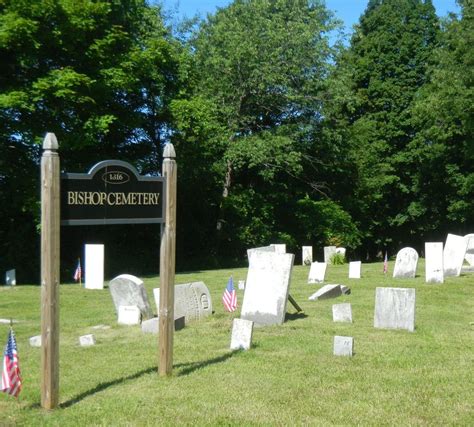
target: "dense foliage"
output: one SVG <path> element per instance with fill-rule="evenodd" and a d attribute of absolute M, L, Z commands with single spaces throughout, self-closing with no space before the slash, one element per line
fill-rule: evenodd
<path fill-rule="evenodd" d="M 347 46 L 330 43 L 330 34 L 339 24 L 320 0 L 237 0 L 197 23 L 182 37 L 172 33 L 160 8 L 141 1 L 3 0 L 0 4 L 0 193 L 0 269 L 17 268 L 20 280 L 38 276 L 38 166 L 42 136 L 48 131 L 57 133 L 63 171 L 84 172 L 100 160 L 118 158 L 132 163 L 143 173 L 158 172 L 162 145 L 173 141 L 178 155 L 179 186 L 177 263 L 185 268 L 244 262 L 246 247 L 282 242 L 298 254 L 302 244 L 347 246 L 349 256 L 374 257 L 381 251 L 393 252 L 408 244 L 420 250 L 425 239 L 443 241 L 447 232 L 469 233 L 474 225 L 473 58 L 473 0 L 460 1 L 461 14 L 438 20 L 431 0 L 370 0 Z M 72 268 L 84 242 L 105 242 L 108 256 L 107 275 L 131 270 L 139 274 L 158 270 L 158 226 L 70 227 L 62 228 L 62 265 Z"/>

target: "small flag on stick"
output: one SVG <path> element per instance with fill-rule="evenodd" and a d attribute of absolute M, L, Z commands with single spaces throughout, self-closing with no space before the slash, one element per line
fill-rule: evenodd
<path fill-rule="evenodd" d="M 222 299 L 224 306 L 227 311 L 232 312 L 236 310 L 237 306 L 237 298 L 236 291 L 233 284 L 233 280 L 232 276 L 231 276 L 228 281 L 227 286 L 223 295 Z"/>
<path fill-rule="evenodd" d="M 12 328 L 10 328 L 7 344 L 5 348 L 4 354 L 2 375 L 1 384 L 1 391 L 16 397 L 18 397 L 22 387 L 22 383 L 20 375 L 20 371 L 18 361 L 17 348 L 15 336 Z"/>
<path fill-rule="evenodd" d="M 383 269 L 383 273 L 386 274 L 387 274 L 388 270 L 388 260 L 387 251 L 386 251 L 384 260 Z"/>
<path fill-rule="evenodd" d="M 73 277 L 76 282 L 78 282 L 78 280 L 81 284 L 82 275 L 82 271 L 80 262 L 80 258 L 78 258 L 78 263 Z"/>

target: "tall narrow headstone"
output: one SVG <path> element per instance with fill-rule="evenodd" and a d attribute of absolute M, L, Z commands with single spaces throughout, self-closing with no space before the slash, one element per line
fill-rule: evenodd
<path fill-rule="evenodd" d="M 294 254 L 281 254 L 273 252 L 253 251 L 252 254 L 248 253 L 249 259 L 249 268 L 246 281 L 246 284 L 241 313 L 241 318 L 254 321 L 257 326 L 280 324 L 284 322 L 288 297 L 291 275 L 294 259 Z"/>
<path fill-rule="evenodd" d="M 85 244 L 85 289 L 104 289 L 104 244 Z"/>
<path fill-rule="evenodd" d="M 336 246 L 325 246 L 324 249 L 324 262 L 328 264 L 329 263 L 331 262 L 331 258 L 336 252 Z"/>
<path fill-rule="evenodd" d="M 310 266 L 312 264 L 313 260 L 313 250 L 312 246 L 303 246 L 302 249 L 302 265 Z"/>
<path fill-rule="evenodd" d="M 406 247 L 401 249 L 397 254 L 393 275 L 394 278 L 414 278 L 416 274 L 416 270 L 418 261 L 418 254 L 416 250 L 410 247 Z"/>
<path fill-rule="evenodd" d="M 444 275 L 445 277 L 452 276 L 459 276 L 461 271 L 465 256 L 468 243 L 464 237 L 452 234 L 448 234 L 445 245 L 443 253 L 443 259 Z"/>
<path fill-rule="evenodd" d="M 231 339 L 230 350 L 237 350 L 241 349 L 246 350 L 250 349 L 252 342 L 253 326 L 254 322 L 249 320 L 235 318 L 233 321 L 233 325 Z"/>
<path fill-rule="evenodd" d="M 327 263 L 313 262 L 311 266 L 308 278 L 308 283 L 320 283 L 324 282 Z"/>
<path fill-rule="evenodd" d="M 405 329 L 409 331 L 414 331 L 415 321 L 415 289 L 411 288 L 407 288 L 377 287 L 376 290 L 375 301 L 374 324 L 374 328 L 391 329 Z"/>
<path fill-rule="evenodd" d="M 354 261 L 349 263 L 349 278 L 356 279 L 360 279 L 361 277 L 361 261 Z"/>
<path fill-rule="evenodd" d="M 443 253 L 443 242 L 425 242 L 425 279 L 427 283 L 444 283 Z"/>
<path fill-rule="evenodd" d="M 8 286 L 15 286 L 16 284 L 16 271 L 15 269 L 11 269 L 6 272 L 5 279 L 5 284 Z"/>
<path fill-rule="evenodd" d="M 465 259 L 468 263 L 470 266 L 474 266 L 474 233 L 473 233 L 463 236 L 466 241 L 466 250 Z"/>

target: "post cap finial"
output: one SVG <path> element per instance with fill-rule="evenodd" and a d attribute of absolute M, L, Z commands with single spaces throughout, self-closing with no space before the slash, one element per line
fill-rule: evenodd
<path fill-rule="evenodd" d="M 58 150 L 58 142 L 56 137 L 54 133 L 48 132 L 45 137 L 43 141 L 43 149 L 46 150 Z"/>
<path fill-rule="evenodd" d="M 163 155 L 164 158 L 176 158 L 176 155 L 175 150 L 173 144 L 169 143 L 167 143 L 164 148 Z"/>

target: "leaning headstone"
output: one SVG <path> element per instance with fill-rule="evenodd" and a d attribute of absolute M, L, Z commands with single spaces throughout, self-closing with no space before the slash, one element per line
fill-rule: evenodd
<path fill-rule="evenodd" d="M 200 320 L 212 314 L 212 302 L 209 290 L 203 282 L 194 282 L 190 283 L 174 285 L 174 319 L 177 319 L 181 317 L 185 318 L 186 323 L 196 320 Z M 154 288 L 153 291 L 158 314 L 159 315 L 160 288 Z"/>
<path fill-rule="evenodd" d="M 317 291 L 308 298 L 310 300 L 317 300 L 333 298 L 337 297 L 343 294 L 350 294 L 350 289 L 344 285 L 334 284 L 329 284 L 324 286 Z"/>
<path fill-rule="evenodd" d="M 104 244 L 85 244 L 85 289 L 104 289 Z"/>
<path fill-rule="evenodd" d="M 143 333 L 150 333 L 155 334 L 155 335 L 159 333 L 159 318 L 155 317 L 154 318 L 146 320 L 141 323 L 141 328 Z M 185 326 L 185 320 L 184 316 L 179 318 L 174 319 L 174 331 L 178 331 L 184 328 Z"/>
<path fill-rule="evenodd" d="M 309 266 L 312 264 L 313 260 L 313 250 L 312 246 L 303 246 L 302 249 L 302 265 Z"/>
<path fill-rule="evenodd" d="M 286 252 L 286 244 L 270 244 L 272 245 L 269 245 L 273 247 L 275 252 L 281 254 L 285 254 Z"/>
<path fill-rule="evenodd" d="M 140 324 L 141 320 L 141 314 L 140 309 L 136 306 L 120 306 L 118 313 L 118 324 L 125 325 L 136 325 Z"/>
<path fill-rule="evenodd" d="M 336 252 L 336 246 L 327 246 L 325 247 L 324 248 L 324 261 L 325 263 L 329 263 L 331 262 L 331 258 Z"/>
<path fill-rule="evenodd" d="M 29 345 L 32 347 L 41 347 L 42 343 L 42 339 L 41 335 L 37 335 L 29 338 Z"/>
<path fill-rule="evenodd" d="M 5 284 L 8 286 L 15 286 L 16 284 L 16 271 L 15 269 L 11 269 L 11 270 L 6 271 L 5 280 Z"/>
<path fill-rule="evenodd" d="M 327 266 L 326 262 L 322 263 L 315 261 L 317 262 L 312 263 L 308 277 L 308 283 L 321 283 L 323 282 L 325 278 L 325 274 Z"/>
<path fill-rule="evenodd" d="M 413 332 L 415 324 L 415 289 L 411 288 L 406 288 L 376 287 L 374 322 L 374 328 L 391 329 L 404 329 Z"/>
<path fill-rule="evenodd" d="M 352 323 L 352 311 L 351 304 L 349 303 L 343 303 L 339 304 L 335 304 L 332 306 L 333 320 L 335 322 L 347 322 Z"/>
<path fill-rule="evenodd" d="M 356 279 L 360 279 L 361 277 L 361 261 L 353 261 L 349 263 L 349 278 Z"/>
<path fill-rule="evenodd" d="M 132 275 L 127 274 L 123 274 L 116 277 L 109 282 L 109 288 L 117 313 L 118 313 L 120 306 L 137 306 L 141 312 L 142 319 L 148 319 L 154 316 L 150 306 L 146 291 L 142 280 Z"/>
<path fill-rule="evenodd" d="M 472 233 L 464 236 L 464 238 L 466 242 L 466 250 L 465 259 L 468 263 L 470 266 L 474 266 L 474 233 Z"/>
<path fill-rule="evenodd" d="M 252 342 L 253 326 L 254 322 L 250 320 L 240 319 L 237 318 L 233 320 L 233 325 L 231 339 L 230 350 L 237 350 L 241 349 L 245 350 L 249 350 L 251 346 Z"/>
<path fill-rule="evenodd" d="M 425 281 L 428 283 L 444 283 L 443 253 L 443 242 L 425 242 Z"/>
<path fill-rule="evenodd" d="M 416 250 L 409 247 L 405 247 L 398 252 L 397 255 L 393 273 L 393 278 L 414 278 L 416 274 L 416 270 L 418 261 L 418 254 Z"/>
<path fill-rule="evenodd" d="M 80 336 L 79 339 L 80 346 L 84 346 L 82 347 L 88 346 L 92 346 L 96 344 L 95 336 L 92 334 L 87 334 L 89 335 Z"/>
<path fill-rule="evenodd" d="M 336 356 L 350 356 L 350 358 L 353 354 L 353 347 L 354 341 L 353 337 L 339 336 L 334 336 L 334 341 L 333 354 Z"/>
<path fill-rule="evenodd" d="M 249 267 L 246 282 L 246 287 L 243 300 L 241 312 L 241 318 L 254 321 L 256 326 L 279 324 L 284 322 L 288 297 L 291 274 L 294 260 L 294 254 L 281 254 L 273 252 L 266 252 L 254 251 L 249 256 Z"/>
<path fill-rule="evenodd" d="M 464 237 L 452 234 L 448 234 L 445 245 L 443 253 L 443 259 L 444 275 L 445 277 L 452 276 L 459 276 L 461 271 L 465 256 L 468 243 Z"/>

